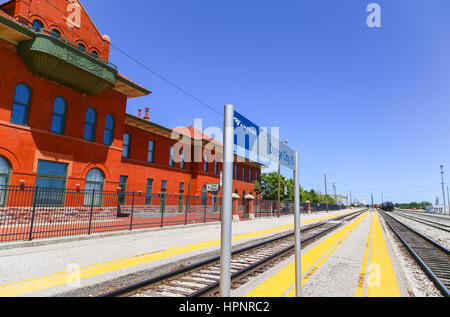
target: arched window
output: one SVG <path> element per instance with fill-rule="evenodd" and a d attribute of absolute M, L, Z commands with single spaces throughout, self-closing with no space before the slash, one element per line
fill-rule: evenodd
<path fill-rule="evenodd" d="M 208 171 L 208 158 L 206 154 L 204 157 L 204 172 L 207 173 Z"/>
<path fill-rule="evenodd" d="M 207 204 L 207 190 L 206 185 L 202 187 L 201 201 L 201 205 L 204 206 L 208 205 Z"/>
<path fill-rule="evenodd" d="M 51 131 L 52 132 L 60 134 L 64 134 L 65 130 L 66 106 L 66 102 L 64 98 L 60 97 L 56 97 L 54 101 L 53 114 L 52 116 Z"/>
<path fill-rule="evenodd" d="M 0 155 L 0 206 L 4 206 L 6 203 L 7 192 L 6 188 L 9 184 L 10 170 L 11 170 L 9 162 L 4 158 Z"/>
<path fill-rule="evenodd" d="M 91 53 L 91 56 L 97 59 L 98 59 L 99 55 L 94 49 Z"/>
<path fill-rule="evenodd" d="M 31 90 L 26 84 L 20 83 L 16 86 L 13 105 L 11 117 L 11 123 L 23 125 L 27 125 L 28 121 L 28 117 L 30 104 L 31 100 Z"/>
<path fill-rule="evenodd" d="M 85 190 L 84 205 L 89 206 L 91 205 L 96 206 L 101 206 L 102 202 L 103 193 L 103 189 L 105 177 L 102 171 L 97 168 L 92 168 L 87 174 L 86 179 Z"/>
<path fill-rule="evenodd" d="M 84 44 L 79 43 L 78 45 L 78 49 L 83 52 L 87 51 L 86 50 L 86 48 Z"/>
<path fill-rule="evenodd" d="M 90 141 L 95 142 L 95 141 L 96 119 L 97 115 L 95 110 L 92 108 L 88 108 L 86 114 L 85 128 L 84 135 L 84 139 Z"/>
<path fill-rule="evenodd" d="M 114 130 L 115 121 L 113 116 L 110 114 L 109 113 L 106 117 L 105 123 L 104 138 L 104 144 L 107 145 L 112 145 L 113 142 Z"/>
<path fill-rule="evenodd" d="M 61 37 L 61 33 L 56 29 L 52 29 L 51 34 L 52 36 L 58 39 Z"/>
<path fill-rule="evenodd" d="M 40 32 L 41 32 L 41 31 L 44 27 L 43 23 L 39 20 L 38 21 L 37 19 L 33 21 L 32 26 L 33 27 L 35 31 Z"/>

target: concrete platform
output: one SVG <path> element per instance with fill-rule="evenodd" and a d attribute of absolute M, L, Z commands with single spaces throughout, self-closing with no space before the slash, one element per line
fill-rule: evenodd
<path fill-rule="evenodd" d="M 410 296 L 410 290 L 407 280 L 385 235 L 382 231 L 381 222 L 375 211 L 370 211 L 352 221 L 338 231 L 310 245 L 302 250 L 302 296 L 309 297 L 406 297 Z M 292 257 L 262 275 L 249 282 L 242 287 L 232 292 L 232 297 L 291 297 L 295 295 L 295 275 L 294 258 Z"/>
<path fill-rule="evenodd" d="M 71 238 L 66 241 L 59 239 L 45 241 L 19 244 L 12 249 L 11 245 L 0 246 L 0 296 L 91 296 L 107 291 L 112 288 L 149 278 L 201 259 L 218 254 L 220 249 L 220 223 L 209 223 L 209 224 L 157 229 L 136 230 L 127 234 L 122 233 L 89 239 L 82 238 L 78 239 Z M 248 244 L 293 230 L 293 216 L 284 216 L 280 218 L 267 218 L 233 223 L 233 249 Z M 339 212 L 302 214 L 302 225 L 323 219 L 337 216 L 350 210 L 344 210 Z"/>

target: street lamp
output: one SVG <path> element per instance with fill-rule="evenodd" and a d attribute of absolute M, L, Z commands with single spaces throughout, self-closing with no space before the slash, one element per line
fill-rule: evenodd
<path fill-rule="evenodd" d="M 281 165 L 279 160 L 278 167 L 278 197 L 277 214 L 277 218 L 280 218 L 280 206 L 281 202 L 280 191 L 280 173 Z M 287 145 L 289 141 L 287 140 L 286 140 L 283 142 Z"/>

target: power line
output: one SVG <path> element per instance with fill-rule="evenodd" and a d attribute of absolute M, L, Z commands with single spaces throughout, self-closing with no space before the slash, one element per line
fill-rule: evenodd
<path fill-rule="evenodd" d="M 195 96 L 184 89 L 180 87 L 168 79 L 158 73 L 135 58 L 131 56 L 116 46 L 112 44 L 111 43 L 111 47 L 115 48 L 118 51 L 125 56 L 132 60 L 136 63 L 150 72 L 157 77 L 169 84 L 189 97 L 193 99 L 204 106 L 222 116 L 223 116 L 223 113 L 219 111 L 205 102 Z"/>

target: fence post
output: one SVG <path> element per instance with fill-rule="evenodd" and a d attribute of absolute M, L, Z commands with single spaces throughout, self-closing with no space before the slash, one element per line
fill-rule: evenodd
<path fill-rule="evenodd" d="M 93 209 L 95 193 L 95 189 L 93 189 L 92 192 L 91 204 L 90 211 L 89 226 L 88 231 L 88 235 L 92 234 L 91 233 L 92 219 L 93 213 Z"/>
<path fill-rule="evenodd" d="M 204 207 L 204 223 L 206 223 L 206 219 L 207 207 L 208 197 L 206 200 L 206 203 Z"/>
<path fill-rule="evenodd" d="M 36 186 L 34 192 L 33 204 L 32 209 L 32 217 L 30 227 L 29 239 L 27 240 L 31 241 L 32 239 L 33 225 L 34 227 L 35 214 L 37 198 L 39 186 Z"/>
<path fill-rule="evenodd" d="M 185 199 L 186 199 L 186 203 L 185 216 L 185 227 L 187 224 L 188 208 L 189 204 L 188 199 L 189 201 L 190 197 L 191 196 L 186 196 Z"/>
<path fill-rule="evenodd" d="M 163 228 L 163 224 L 165 208 L 165 198 L 162 193 L 161 195 L 160 193 L 160 203 L 161 219 L 161 228 Z M 164 208 L 162 208 L 162 204 L 164 203 Z"/>
<path fill-rule="evenodd" d="M 133 190 L 132 197 L 132 205 L 131 209 L 130 224 L 130 229 L 129 229 L 131 232 L 133 223 L 134 207 L 135 197 L 135 193 Z"/>

